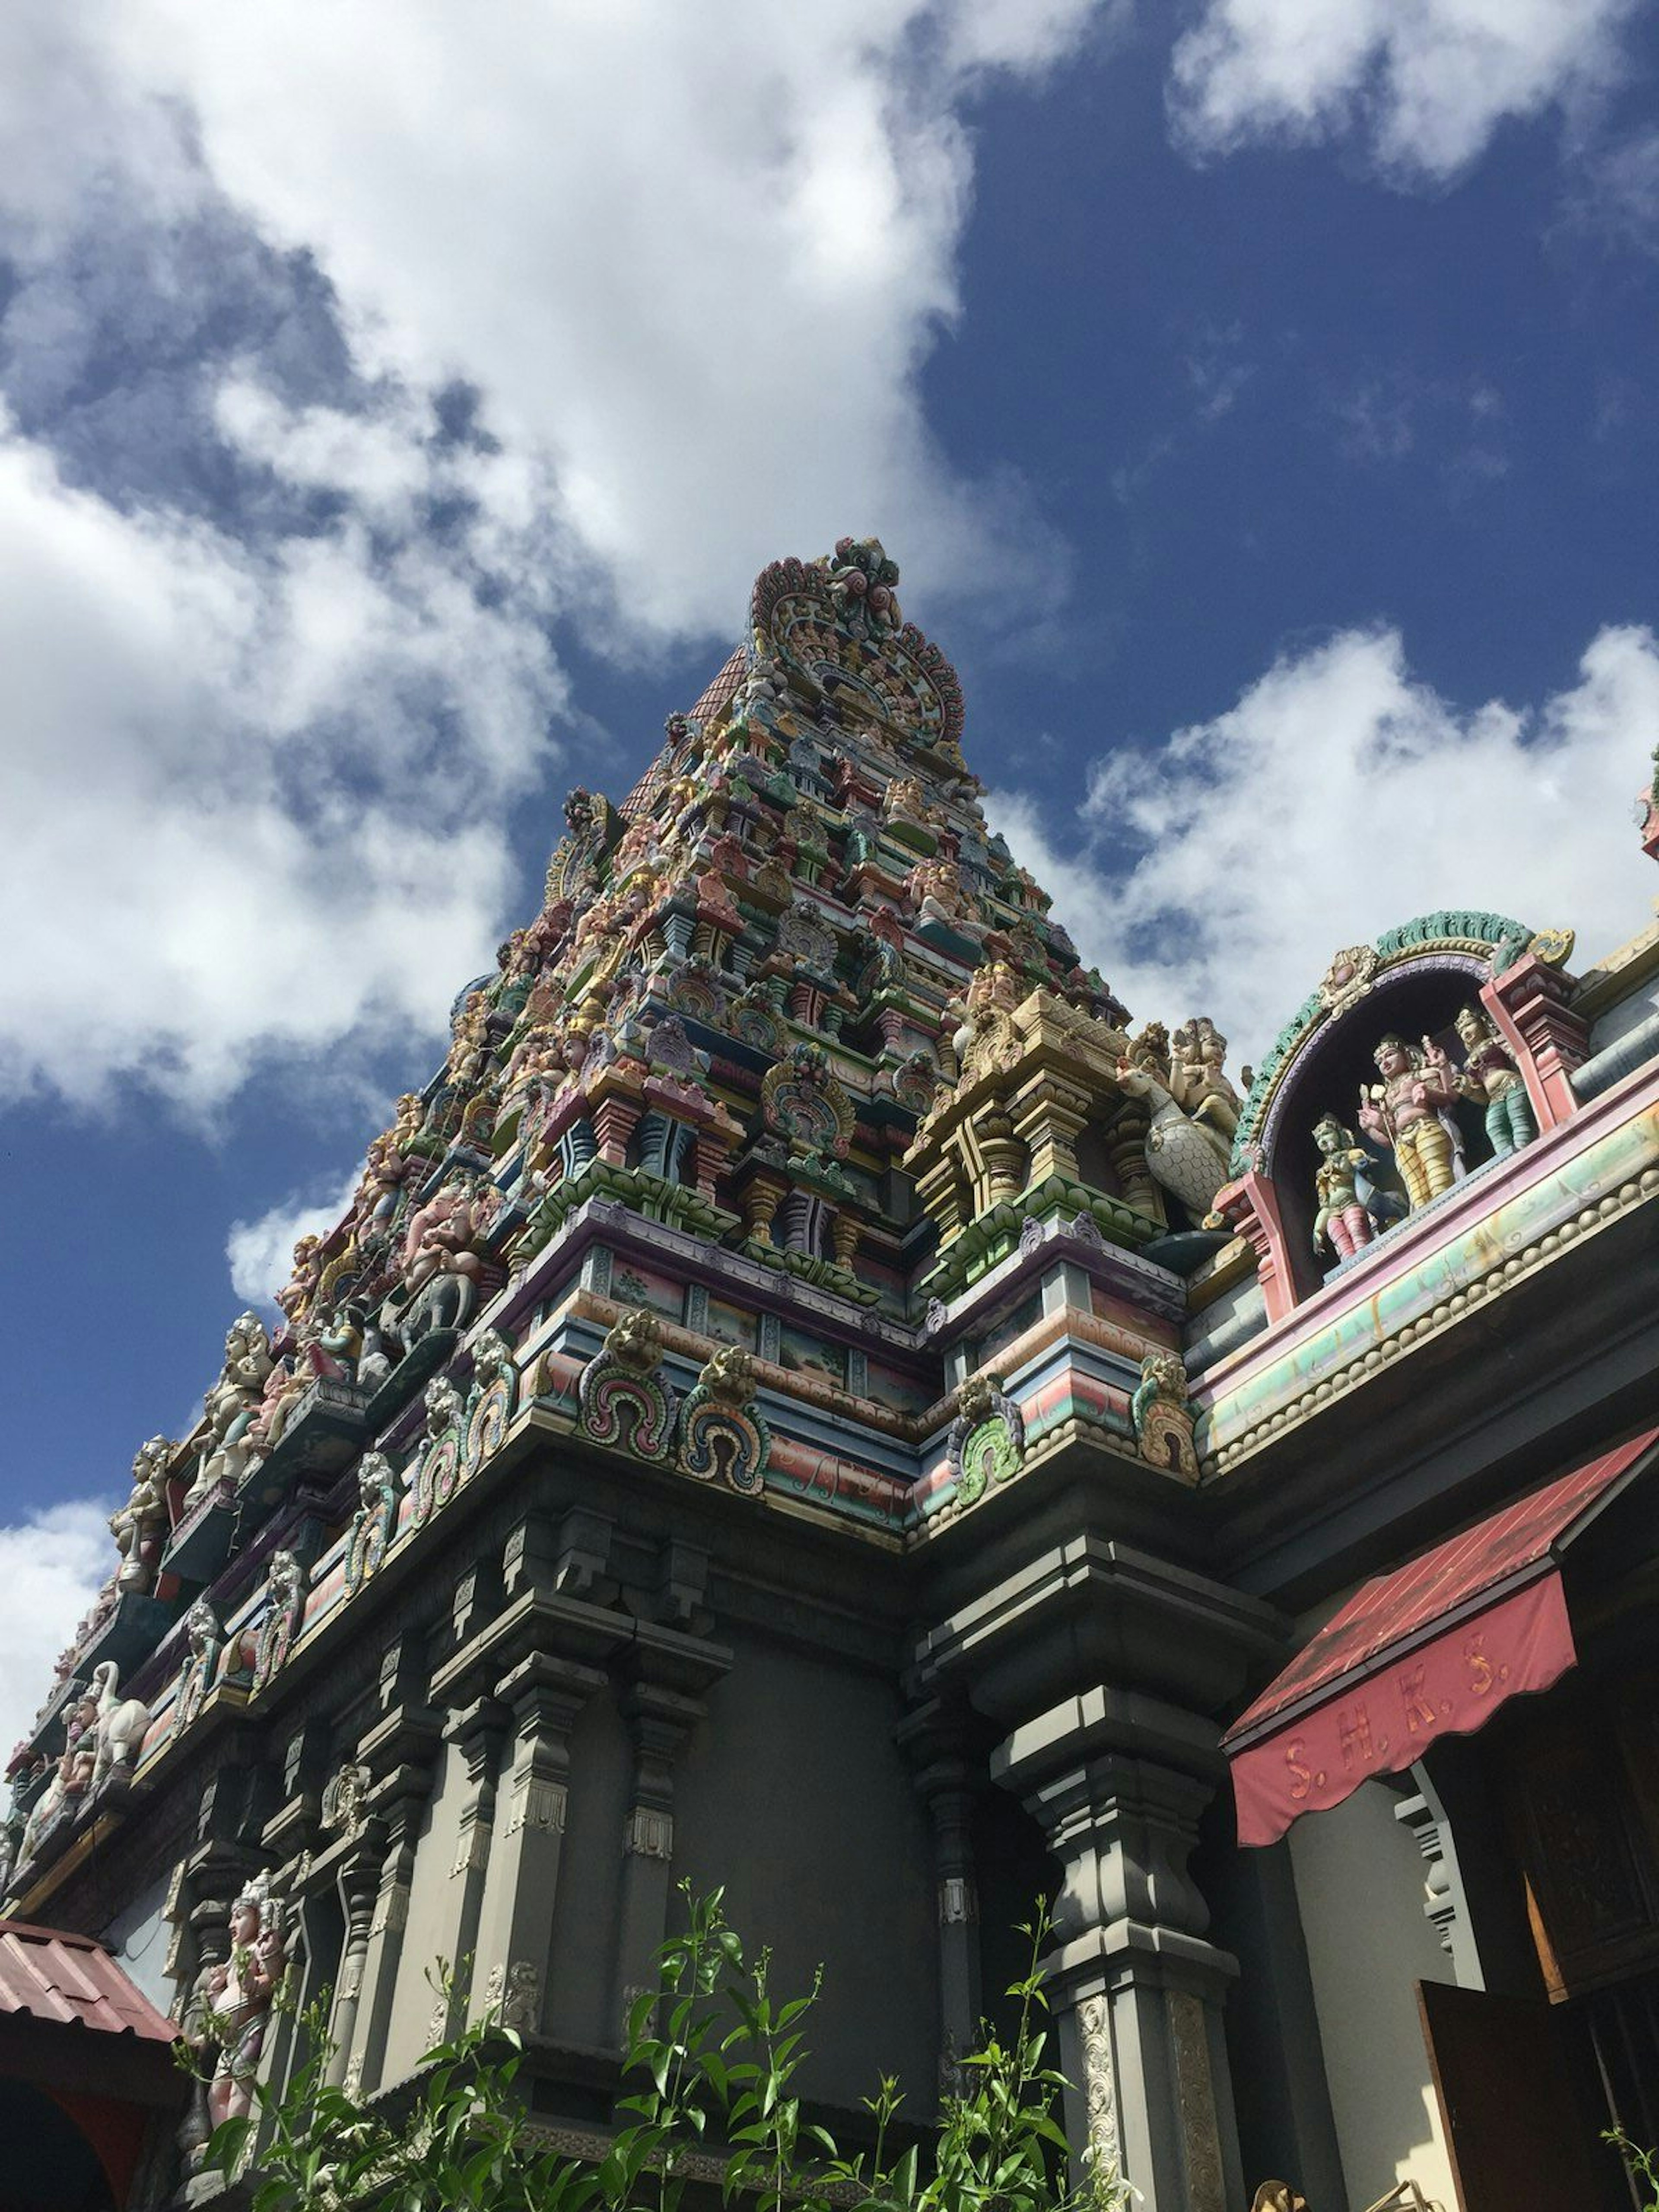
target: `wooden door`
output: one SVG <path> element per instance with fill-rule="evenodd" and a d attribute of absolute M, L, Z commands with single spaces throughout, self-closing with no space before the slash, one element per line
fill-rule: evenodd
<path fill-rule="evenodd" d="M 1460 2212 L 1521 2212 L 1522 2207 L 1560 2208 L 1560 2212 L 1592 2212 L 1619 2203 L 1623 2183 L 1615 2155 L 1598 2141 L 1595 2123 L 1581 2110 L 1559 2020 L 1549 2004 L 1436 1984 L 1418 1984 L 1419 2002 L 1434 2081 L 1459 2197 Z"/>

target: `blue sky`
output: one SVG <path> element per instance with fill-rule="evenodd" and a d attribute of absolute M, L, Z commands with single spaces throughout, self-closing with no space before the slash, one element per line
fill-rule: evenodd
<path fill-rule="evenodd" d="M 1659 726 L 1656 310 L 1659 306 L 1659 29 L 1651 7 L 1590 0 L 893 0 L 815 13 L 738 0 L 720 10 L 513 0 L 483 15 L 373 0 L 137 0 L 70 11 L 23 0 L 0 23 L 0 794 L 10 856 L 0 902 L 0 1139 L 9 1182 L 0 1568 L 15 1596 L 0 1680 L 36 1675 L 110 1562 L 102 1522 L 142 1438 L 190 1422 L 233 1313 L 276 1274 L 299 1218 L 337 1193 L 393 1096 L 430 1069 L 453 993 L 531 911 L 570 784 L 623 789 L 741 628 L 748 580 L 766 559 L 874 530 L 902 564 L 904 607 L 957 661 L 994 812 L 1139 1018 L 1212 1011 L 1249 1060 L 1342 945 L 1435 905 L 1482 903 L 1577 928 L 1589 957 L 1644 927 L 1656 889 L 1629 823 Z"/>

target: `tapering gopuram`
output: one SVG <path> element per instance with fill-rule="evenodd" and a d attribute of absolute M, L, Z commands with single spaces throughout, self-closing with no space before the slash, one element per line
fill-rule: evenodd
<path fill-rule="evenodd" d="M 982 815 L 952 668 L 900 611 L 883 547 L 854 539 L 759 576 L 743 644 L 683 713 L 625 799 L 573 792 L 539 911 L 456 1000 L 447 1059 L 373 1142 L 345 1218 L 302 1246 L 270 1313 L 235 1316 L 191 1434 L 144 1442 L 112 1531 L 111 1577 L 14 1758 L 7 1911 L 98 1940 L 208 2062 L 112 2202 L 213 2203 L 228 2185 L 199 2158 L 210 2127 L 293 2063 L 292 1992 L 331 1990 L 337 2077 L 364 2095 L 392 2089 L 447 2031 L 494 2009 L 525 2035 L 533 2115 L 598 2150 L 613 2123 L 623 2020 L 691 1884 L 774 1950 L 781 1984 L 827 1969 L 805 2092 L 842 2124 L 884 2072 L 924 2118 L 1011 1972 L 1034 1897 L 1055 1899 L 1048 1977 L 1073 2146 L 1115 2160 L 1147 2212 L 1243 2212 L 1267 2176 L 1321 2212 L 1376 2203 L 1597 2208 L 1622 2202 L 1602 2128 L 1659 2141 L 1659 927 L 1573 973 L 1571 933 L 1450 905 L 1350 948 L 1307 947 L 1308 997 L 1237 1089 L 1213 1023 L 1183 1008 L 1126 1010 Z"/>

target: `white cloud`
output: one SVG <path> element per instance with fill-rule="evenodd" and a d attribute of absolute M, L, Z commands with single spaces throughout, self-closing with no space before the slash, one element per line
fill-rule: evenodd
<path fill-rule="evenodd" d="M 854 0 L 831 11 L 730 0 L 714 36 L 706 11 L 664 0 L 575 8 L 520 0 L 479 11 L 407 10 L 383 0 L 298 0 L 218 11 L 191 0 L 126 0 L 93 11 L 102 61 L 141 115 L 171 100 L 192 118 L 210 176 L 276 242 L 311 252 L 337 288 L 360 362 L 419 392 L 459 374 L 482 390 L 490 428 L 509 451 L 547 464 L 563 521 L 618 585 L 624 624 L 644 630 L 731 629 L 756 568 L 781 550 L 818 551 L 842 532 L 902 526 L 906 566 L 931 590 L 981 586 L 1007 564 L 1007 530 L 1042 556 L 1042 532 L 1006 489 L 965 483 L 929 438 L 917 385 L 921 362 L 959 311 L 956 258 L 971 197 L 972 155 L 961 112 L 987 72 L 1040 73 L 1118 9 L 1091 0 Z"/>
<path fill-rule="evenodd" d="M 1159 750 L 1126 750 L 1099 762 L 1091 777 L 1084 846 L 1062 844 L 1024 793 L 993 793 L 988 811 L 1054 899 L 1056 913 L 1140 1018 L 1209 1011 L 1233 1040 L 1235 1060 L 1255 1059 L 1317 981 L 1329 955 L 1423 913 L 1451 907 L 1496 910 L 1532 925 L 1576 927 L 1581 966 L 1637 933 L 1650 921 L 1656 882 L 1632 824 L 1632 799 L 1646 779 L 1659 720 L 1659 644 L 1646 628 L 1604 628 L 1584 653 L 1575 685 L 1520 711 L 1496 701 L 1466 713 L 1411 676 L 1397 631 L 1349 631 L 1276 664 L 1225 714 L 1175 733 Z"/>
<path fill-rule="evenodd" d="M 1200 20 L 1176 42 L 1170 98 L 1178 135 L 1195 153 L 1225 153 L 1256 141 L 1322 142 L 1360 134 L 1383 169 L 1408 179 L 1444 179 L 1474 161 L 1504 120 L 1534 117 L 1554 106 L 1573 116 L 1594 103 L 1621 71 L 1620 35 L 1637 0 L 1208 0 Z"/>
<path fill-rule="evenodd" d="M 256 551 L 198 521 L 118 507 L 63 482 L 49 453 L 0 423 L 0 659 L 8 676 L 0 718 L 0 812 L 9 825 L 9 863 L 0 882 L 0 1097 L 47 1085 L 76 1100 L 97 1099 L 116 1076 L 139 1075 L 197 1109 L 232 1092 L 262 1054 L 438 1031 L 457 976 L 477 971 L 494 946 L 510 874 L 501 808 L 545 768 L 549 719 L 563 702 L 562 680 L 537 623 L 532 580 L 487 598 L 471 543 L 442 546 L 411 530 L 400 539 L 349 507 L 333 527 Z"/>
<path fill-rule="evenodd" d="M 16 415 L 0 418 L 0 792 L 9 840 L 0 903 L 0 1099 L 46 1088 L 84 1102 L 135 1076 L 198 1111 L 216 1107 L 274 1054 L 353 1054 L 439 1021 L 456 978 L 477 970 L 507 918 L 506 805 L 545 775 L 548 720 L 568 706 L 549 626 L 582 613 L 591 642 L 631 650 L 706 627 L 729 637 L 763 560 L 886 527 L 924 589 L 1005 586 L 998 614 L 1040 604 L 1061 559 L 1017 483 L 967 483 L 931 441 L 919 395 L 921 362 L 957 313 L 957 259 L 973 183 L 965 107 L 990 72 L 1037 76 L 1119 10 L 1119 0 L 854 0 L 830 13 L 732 0 L 719 23 L 674 0 L 414 11 L 383 0 L 255 0 L 230 12 L 183 0 L 93 0 L 71 20 L 51 0 L 21 0 L 0 23 L 0 240 L 21 277 L 6 328 Z M 155 380 L 84 406 L 132 328 L 153 350 Z M 246 356 L 227 367 L 211 334 L 215 257 L 250 329 Z M 472 391 L 483 436 L 440 435 L 441 400 L 459 383 Z"/>
<path fill-rule="evenodd" d="M 107 1522 L 113 1503 L 78 1500 L 57 1504 L 0 1529 L 0 1587 L 7 1595 L 0 1615 L 0 1759 L 31 1726 L 40 1705 L 52 1683 L 52 1665 L 118 1561 Z"/>
<path fill-rule="evenodd" d="M 226 1254 L 234 1291 L 247 1306 L 271 1307 L 275 1291 L 289 1282 L 294 1247 L 302 1235 L 325 1235 L 340 1222 L 356 1192 L 361 1170 L 354 1166 L 337 1192 L 319 1200 L 293 1195 L 252 1220 L 234 1222 L 227 1236 Z"/>

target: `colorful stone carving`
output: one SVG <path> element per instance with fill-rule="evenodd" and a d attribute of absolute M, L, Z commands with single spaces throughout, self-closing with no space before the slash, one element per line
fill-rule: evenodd
<path fill-rule="evenodd" d="M 259 1874 L 243 1888 L 231 1906 L 229 1956 L 210 1972 L 205 1986 L 213 2037 L 220 2047 L 208 2095 L 210 2118 L 215 2128 L 250 2112 L 270 2013 L 287 1965 L 283 1908 L 272 1897 L 269 1877 Z"/>
<path fill-rule="evenodd" d="M 475 1371 L 466 1405 L 460 1474 L 465 1480 L 495 1452 L 506 1436 L 516 1403 L 518 1378 L 513 1346 L 498 1331 L 486 1329 L 471 1345 Z"/>
<path fill-rule="evenodd" d="M 1426 1038 L 1419 1049 L 1391 1032 L 1379 1042 L 1373 1056 L 1383 1082 L 1361 1089 L 1358 1118 L 1362 1128 L 1380 1143 L 1390 1146 L 1411 1208 L 1415 1211 L 1450 1188 L 1462 1171 L 1462 1138 L 1451 1112 L 1458 1095 L 1455 1079 L 1445 1056 Z"/>
<path fill-rule="evenodd" d="M 742 1347 L 728 1346 L 718 1349 L 704 1364 L 679 1413 L 677 1464 L 683 1472 L 701 1480 L 715 1480 L 741 1494 L 754 1496 L 762 1492 L 770 1448 L 770 1431 L 756 1398 L 754 1361 Z"/>
<path fill-rule="evenodd" d="M 857 1118 L 848 1095 L 830 1070 L 825 1053 L 821 1047 L 799 1042 L 767 1073 L 761 1090 L 766 1124 L 783 1135 L 794 1152 L 837 1158 L 846 1156 Z"/>
<path fill-rule="evenodd" d="M 151 1720 L 149 1707 L 137 1698 L 117 1696 L 119 1669 L 114 1661 L 101 1662 L 94 1671 L 95 1749 L 90 1787 L 94 1793 L 115 1781 L 130 1779 Z"/>
<path fill-rule="evenodd" d="M 1197 1016 L 1176 1029 L 1170 1040 L 1169 1089 L 1176 1103 L 1188 1116 L 1213 1131 L 1231 1146 L 1243 1102 L 1237 1091 L 1224 1070 L 1228 1042 L 1208 1017 Z"/>
<path fill-rule="evenodd" d="M 283 1666 L 302 1626 L 307 1595 L 307 1574 L 295 1553 L 286 1548 L 273 1552 L 267 1568 L 265 1610 L 255 1638 L 252 1657 L 252 1685 L 256 1691 L 266 1686 Z"/>
<path fill-rule="evenodd" d="M 1025 1452 L 1024 1413 L 1017 1402 L 1003 1392 L 999 1378 L 982 1374 L 969 1377 L 958 1389 L 957 1414 L 947 1438 L 946 1455 L 959 1503 L 967 1507 L 976 1502 L 992 1485 L 1007 1480 L 1019 1470 Z"/>
<path fill-rule="evenodd" d="M 482 1271 L 478 1249 L 495 1213 L 497 1194 L 476 1175 L 463 1171 L 448 1180 L 410 1216 L 404 1237 L 402 1264 L 405 1285 L 411 1294 L 440 1273 L 475 1280 Z"/>
<path fill-rule="evenodd" d="M 74 1818 L 91 1786 L 96 1758 L 98 1704 L 95 1696 L 84 1692 L 72 1698 L 64 1710 L 65 1741 L 44 1790 L 33 1804 L 25 1822 L 18 1851 L 18 1865 L 27 1867 L 47 1834 Z"/>
<path fill-rule="evenodd" d="M 1365 1170 L 1372 1164 L 1370 1154 L 1358 1144 L 1353 1132 L 1328 1113 L 1315 1127 L 1312 1136 L 1322 1158 L 1315 1179 L 1317 1206 L 1312 1232 L 1312 1245 L 1316 1255 L 1328 1247 L 1340 1259 L 1348 1259 L 1374 1239 L 1376 1227 L 1360 1193 Z"/>
<path fill-rule="evenodd" d="M 1229 1140 L 1218 1128 L 1185 1111 L 1152 1067 L 1126 1057 L 1118 1066 L 1118 1080 L 1123 1093 L 1143 1103 L 1150 1117 L 1145 1143 L 1146 1164 L 1152 1179 L 1179 1200 L 1196 1223 L 1207 1214 L 1228 1173 Z"/>
<path fill-rule="evenodd" d="M 1139 1382 L 1131 1401 L 1131 1416 L 1140 1457 L 1152 1466 L 1170 1469 L 1196 1482 L 1200 1474 L 1184 1364 L 1177 1352 L 1152 1352 L 1143 1358 Z"/>
<path fill-rule="evenodd" d="M 133 1486 L 128 1500 L 110 1519 L 109 1525 L 122 1559 L 116 1577 L 118 1589 L 143 1594 L 153 1588 L 167 1531 L 168 1513 L 165 1486 L 167 1471 L 174 1447 L 169 1440 L 158 1435 L 142 1446 L 132 1464 Z"/>
<path fill-rule="evenodd" d="M 380 1451 L 365 1452 L 358 1465 L 359 1501 L 349 1525 L 343 1570 L 347 1595 L 353 1595 L 380 1568 L 396 1528 L 399 1479 L 390 1461 Z"/>
<path fill-rule="evenodd" d="M 1455 1026 L 1464 1049 L 1464 1060 L 1457 1079 L 1460 1091 L 1484 1107 L 1486 1131 L 1495 1158 L 1503 1158 L 1533 1140 L 1538 1132 L 1525 1081 L 1509 1048 L 1501 1041 L 1487 1015 L 1474 1006 L 1467 1006 L 1456 1015 Z"/>
<path fill-rule="evenodd" d="M 671 1455 L 676 1426 L 678 1395 L 658 1371 L 662 1352 L 660 1323 L 648 1310 L 635 1310 L 626 1312 L 607 1334 L 602 1352 L 583 1370 L 579 1395 L 580 1426 L 594 1443 L 617 1446 L 645 1460 L 665 1462 Z"/>
<path fill-rule="evenodd" d="M 172 1730 L 176 1735 L 197 1718 L 216 1680 L 225 1638 L 216 1611 L 204 1596 L 195 1600 L 185 1616 L 186 1651 L 180 1670 L 172 1711 Z"/>
<path fill-rule="evenodd" d="M 411 1518 L 415 1526 L 421 1526 L 454 1494 L 459 1478 L 465 1403 L 453 1381 L 441 1374 L 428 1383 L 424 1395 L 426 1443 L 422 1451 L 412 1485 Z"/>
<path fill-rule="evenodd" d="M 270 1340 L 258 1316 L 249 1310 L 238 1317 L 227 1334 L 224 1366 L 218 1382 L 207 1392 L 204 1405 L 210 1431 L 196 1476 L 186 1496 L 186 1505 L 210 1494 L 222 1483 L 239 1483 L 256 1452 L 247 1433 L 261 1407 L 264 1388 L 273 1366 Z"/>

